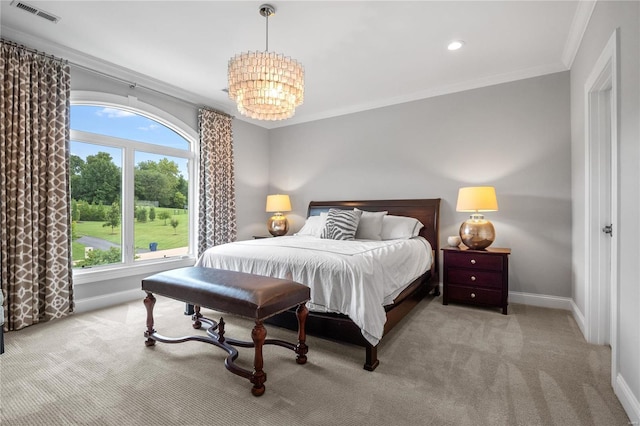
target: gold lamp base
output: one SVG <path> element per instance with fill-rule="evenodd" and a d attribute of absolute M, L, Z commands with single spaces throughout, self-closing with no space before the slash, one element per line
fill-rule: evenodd
<path fill-rule="evenodd" d="M 276 213 L 271 217 L 270 217 L 267 223 L 269 233 L 274 236 L 281 236 L 286 234 L 289 230 L 289 226 L 287 218 L 281 213 Z"/>
<path fill-rule="evenodd" d="M 459 233 L 463 244 L 470 249 L 477 250 L 482 250 L 490 246 L 495 239 L 495 230 L 492 223 L 484 218 L 484 216 L 480 214 L 473 214 L 467 221 L 463 222 L 460 228 Z"/>

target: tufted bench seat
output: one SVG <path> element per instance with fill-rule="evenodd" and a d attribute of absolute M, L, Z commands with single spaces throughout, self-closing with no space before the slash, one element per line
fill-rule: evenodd
<path fill-rule="evenodd" d="M 307 359 L 306 354 L 308 349 L 305 343 L 305 323 L 308 313 L 305 303 L 310 299 L 310 289 L 306 286 L 293 281 L 267 277 L 232 271 L 201 267 L 186 267 L 156 274 L 142 280 L 142 288 L 147 294 L 144 302 L 147 312 L 146 346 L 153 346 L 156 341 L 167 343 L 179 343 L 192 340 L 210 343 L 227 351 L 228 355 L 225 361 L 225 367 L 233 373 L 246 378 L 253 384 L 252 393 L 256 396 L 263 395 L 265 388 L 266 374 L 263 370 L 263 362 L 262 349 L 264 344 L 273 344 L 293 350 L 297 355 L 297 364 L 304 364 Z M 155 300 L 154 293 L 195 305 L 195 313 L 192 317 L 194 328 L 199 329 L 203 324 L 208 325 L 207 336 L 200 335 L 177 338 L 170 338 L 159 335 L 154 329 L 153 309 Z M 264 319 L 296 306 L 298 321 L 298 344 L 273 339 L 266 340 L 266 330 L 263 324 Z M 251 334 L 252 342 L 241 341 L 225 337 L 224 319 L 220 318 L 219 322 L 203 317 L 199 311 L 203 307 L 252 319 L 256 323 Z M 233 347 L 255 347 L 254 362 L 254 371 L 249 371 L 234 364 L 239 352 Z"/>

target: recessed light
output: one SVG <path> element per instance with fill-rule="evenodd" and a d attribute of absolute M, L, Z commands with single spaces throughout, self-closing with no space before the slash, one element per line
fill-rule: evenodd
<path fill-rule="evenodd" d="M 454 51 L 459 49 L 464 45 L 464 41 L 458 40 L 457 40 L 450 42 L 447 48 L 449 49 L 447 50 Z"/>

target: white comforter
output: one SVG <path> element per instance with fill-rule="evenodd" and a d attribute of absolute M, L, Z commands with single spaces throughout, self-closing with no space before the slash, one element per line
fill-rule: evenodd
<path fill-rule="evenodd" d="M 404 240 L 372 241 L 366 240 L 345 241 L 325 239 L 308 236 L 286 236 L 282 237 L 235 242 L 210 248 L 198 259 L 196 266 L 212 267 L 292 280 L 309 286 L 311 290 L 310 309 L 323 312 L 336 312 L 348 315 L 361 330 L 363 335 L 371 344 L 376 345 L 382 337 L 386 316 L 384 308 L 403 288 L 430 268 L 432 261 L 432 250 L 428 242 L 421 237 Z"/>

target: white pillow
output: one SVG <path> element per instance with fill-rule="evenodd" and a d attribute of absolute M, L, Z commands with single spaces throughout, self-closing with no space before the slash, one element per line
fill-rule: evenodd
<path fill-rule="evenodd" d="M 403 239 L 408 239 L 417 236 L 424 225 L 421 222 L 414 218 L 401 216 L 387 215 L 383 217 L 383 219 L 381 236 L 382 240 Z"/>
<path fill-rule="evenodd" d="M 382 240 L 381 236 L 383 221 L 383 217 L 388 213 L 387 211 L 375 212 L 362 211 L 356 208 L 354 210 L 362 212 L 356 233 L 355 239 Z"/>
<path fill-rule="evenodd" d="M 324 227 L 327 215 L 327 212 L 323 212 L 319 215 L 311 216 L 306 219 L 305 223 L 301 229 L 293 235 L 306 236 L 313 236 L 319 238 Z"/>

